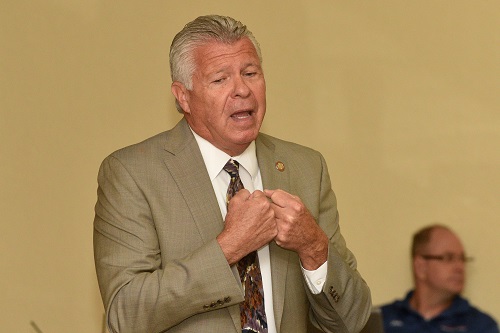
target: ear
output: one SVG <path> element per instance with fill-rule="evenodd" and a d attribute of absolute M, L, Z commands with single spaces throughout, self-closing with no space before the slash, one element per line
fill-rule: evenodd
<path fill-rule="evenodd" d="M 178 103 L 185 113 L 190 113 L 189 102 L 188 104 L 189 96 L 189 92 L 185 86 L 181 83 L 177 81 L 176 81 L 172 83 L 171 88 L 172 93 L 175 97 Z"/>
<path fill-rule="evenodd" d="M 425 260 L 419 256 L 417 256 L 413 258 L 413 269 L 415 277 L 417 280 L 421 280 L 425 278 L 426 274 L 427 266 L 426 260 Z"/>

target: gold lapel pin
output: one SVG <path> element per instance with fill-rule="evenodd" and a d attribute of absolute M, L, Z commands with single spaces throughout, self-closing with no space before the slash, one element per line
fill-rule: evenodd
<path fill-rule="evenodd" d="M 283 172 L 285 170 L 285 166 L 283 162 L 279 161 L 277 161 L 275 165 L 276 169 L 281 172 Z"/>

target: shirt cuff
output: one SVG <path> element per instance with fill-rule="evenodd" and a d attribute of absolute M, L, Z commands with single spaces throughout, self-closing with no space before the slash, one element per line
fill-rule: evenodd
<path fill-rule="evenodd" d="M 327 260 L 319 268 L 313 271 L 307 270 L 301 266 L 302 270 L 306 283 L 313 294 L 318 294 L 322 291 L 324 284 L 326 280 L 327 272 Z"/>

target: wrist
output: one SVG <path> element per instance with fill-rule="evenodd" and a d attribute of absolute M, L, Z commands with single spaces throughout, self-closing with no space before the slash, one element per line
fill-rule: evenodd
<path fill-rule="evenodd" d="M 328 239 L 324 233 L 322 233 L 322 236 L 314 242 L 310 243 L 299 253 L 299 257 L 303 268 L 310 271 L 318 269 L 322 265 L 327 261 L 328 257 Z"/>

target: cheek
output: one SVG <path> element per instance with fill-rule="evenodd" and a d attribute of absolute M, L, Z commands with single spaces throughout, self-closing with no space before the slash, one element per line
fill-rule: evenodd
<path fill-rule="evenodd" d="M 436 281 L 440 281 L 444 282 L 448 280 L 451 275 L 451 272 L 446 270 L 442 270 L 442 271 L 435 272 L 435 279 Z"/>
<path fill-rule="evenodd" d="M 193 114 L 200 119 L 205 119 L 205 121 L 212 122 L 211 120 L 217 113 L 219 108 L 219 104 L 217 103 L 217 99 L 210 95 L 205 94 L 201 95 L 197 94 L 191 100 L 191 109 Z"/>
<path fill-rule="evenodd" d="M 215 91 L 205 95 L 203 101 L 203 103 L 208 111 L 211 117 L 215 117 L 219 116 L 224 113 L 225 108 L 227 99 L 227 94 L 222 90 L 220 91 Z"/>
<path fill-rule="evenodd" d="M 228 122 L 227 118 L 222 110 L 216 106 L 212 106 L 205 109 L 204 120 L 207 126 L 211 128 L 213 131 L 217 132 L 221 135 L 228 130 Z"/>
<path fill-rule="evenodd" d="M 263 87 L 257 87 L 253 92 L 256 97 L 259 101 L 259 102 L 264 104 L 265 106 L 266 94 L 265 89 L 265 85 L 261 86 Z"/>

